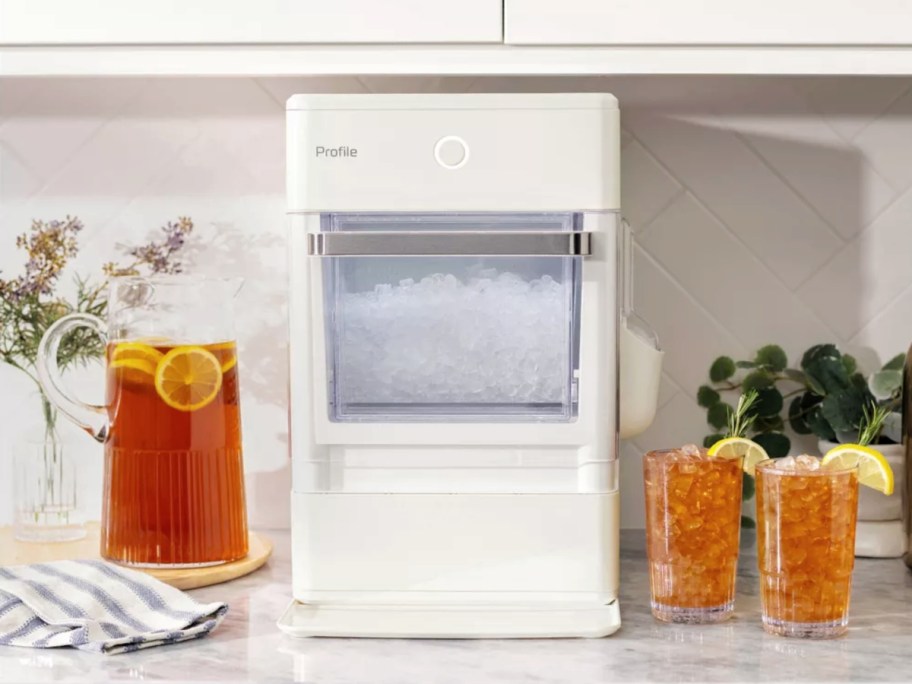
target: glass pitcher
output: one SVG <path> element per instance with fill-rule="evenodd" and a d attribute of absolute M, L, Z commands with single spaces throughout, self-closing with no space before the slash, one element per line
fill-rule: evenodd
<path fill-rule="evenodd" d="M 247 556 L 248 544 L 242 456 L 237 357 L 234 329 L 233 303 L 240 281 L 183 276 L 117 277 L 110 284 L 107 322 L 83 312 L 66 316 L 49 328 L 40 344 L 38 370 L 43 391 L 62 412 L 105 446 L 104 497 L 101 532 L 102 557 L 123 564 L 147 567 L 185 567 L 220 564 Z M 60 344 L 79 344 L 79 330 L 88 328 L 106 340 L 106 406 L 89 405 L 71 396 L 63 384 L 57 358 Z"/>

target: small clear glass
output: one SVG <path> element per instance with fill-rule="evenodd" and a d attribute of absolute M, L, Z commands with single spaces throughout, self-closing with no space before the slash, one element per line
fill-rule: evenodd
<path fill-rule="evenodd" d="M 841 636 L 847 632 L 851 579 L 854 563 L 855 531 L 858 502 L 858 468 L 839 470 L 797 470 L 778 467 L 774 459 L 757 464 L 756 477 L 758 531 L 758 559 L 761 583 L 762 618 L 764 630 L 774 635 L 809 638 L 829 638 Z"/>
<path fill-rule="evenodd" d="M 695 450 L 673 449 L 648 452 L 644 458 L 647 549 L 652 597 L 651 606 L 654 617 L 665 622 L 694 623 L 712 623 L 727 620 L 734 611 L 736 571 L 739 549 L 742 484 L 742 459 L 708 459 L 705 449 Z"/>
<path fill-rule="evenodd" d="M 13 492 L 14 536 L 18 541 L 41 543 L 75 541 L 86 536 L 86 517 L 79 498 L 81 469 L 76 450 L 56 436 L 52 438 L 24 438 L 13 443 Z"/>

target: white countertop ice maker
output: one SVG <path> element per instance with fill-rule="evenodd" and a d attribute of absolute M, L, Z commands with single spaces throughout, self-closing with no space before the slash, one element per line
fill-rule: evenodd
<path fill-rule="evenodd" d="M 419 95 L 299 95 L 287 102 L 288 208 L 290 219 L 290 368 L 294 601 L 279 623 L 289 633 L 305 636 L 422 637 L 554 637 L 607 635 L 618 629 L 618 438 L 643 431 L 653 419 L 662 354 L 650 332 L 629 310 L 630 243 L 619 213 L 619 118 L 616 98 L 606 94 L 423 94 Z"/>

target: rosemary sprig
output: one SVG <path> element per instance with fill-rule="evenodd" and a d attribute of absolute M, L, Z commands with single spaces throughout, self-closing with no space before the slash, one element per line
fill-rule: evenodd
<path fill-rule="evenodd" d="M 736 408 L 728 415 L 728 437 L 746 437 L 756 419 L 756 414 L 748 416 L 748 412 L 759 398 L 759 393 L 754 389 L 750 389 L 739 397 Z"/>
<path fill-rule="evenodd" d="M 867 405 L 863 407 L 863 418 L 861 422 L 858 441 L 860 445 L 868 445 L 874 441 L 879 437 L 885 421 L 892 411 L 889 405 Z"/>

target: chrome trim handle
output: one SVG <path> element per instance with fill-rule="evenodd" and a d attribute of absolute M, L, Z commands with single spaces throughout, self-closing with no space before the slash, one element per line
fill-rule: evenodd
<path fill-rule="evenodd" d="M 308 234 L 308 254 L 324 257 L 420 256 L 587 256 L 591 254 L 591 232 L 560 232 L 554 231 L 520 232 L 415 231 L 381 232 L 340 231 Z"/>

